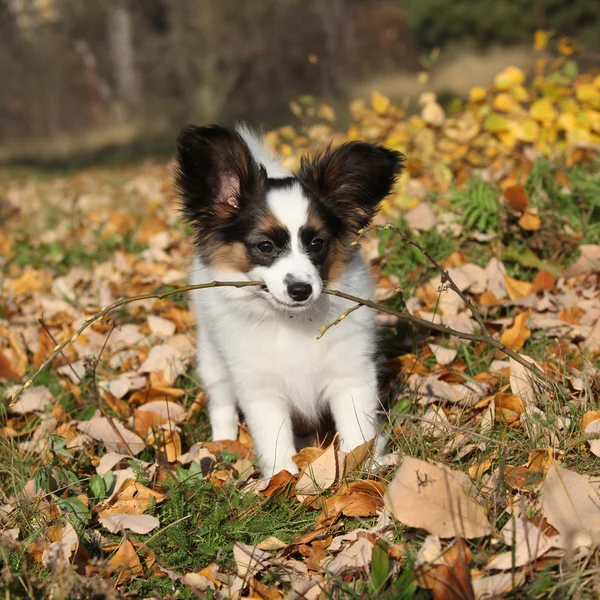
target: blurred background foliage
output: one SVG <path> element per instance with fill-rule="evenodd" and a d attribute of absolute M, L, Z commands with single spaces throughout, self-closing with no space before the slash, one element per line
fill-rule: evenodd
<path fill-rule="evenodd" d="M 530 49 L 534 30 L 545 29 L 579 38 L 587 50 L 577 55 L 576 61 L 597 63 L 600 46 L 600 22 L 596 0 L 263 0 L 254 3 L 243 0 L 0 0 L 0 161 L 32 160 L 67 161 L 104 151 L 115 157 L 115 148 L 171 152 L 176 129 L 188 122 L 231 122 L 242 119 L 271 128 L 290 122 L 289 102 L 304 93 L 327 100 L 335 109 L 355 98 L 368 98 L 374 88 L 396 101 L 416 101 L 424 90 L 435 91 L 443 104 L 448 97 L 466 97 L 472 85 L 488 85 L 501 68 L 511 63 L 530 73 L 535 69 Z"/>

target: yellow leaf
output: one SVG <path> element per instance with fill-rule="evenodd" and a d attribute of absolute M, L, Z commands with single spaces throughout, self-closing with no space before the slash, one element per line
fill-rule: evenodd
<path fill-rule="evenodd" d="M 512 97 L 518 102 L 525 102 L 530 100 L 530 95 L 526 88 L 522 85 L 517 85 L 510 90 Z"/>
<path fill-rule="evenodd" d="M 513 325 L 505 330 L 501 336 L 500 342 L 515 352 L 520 350 L 523 346 L 526 340 L 530 337 L 531 333 L 526 324 L 529 317 L 529 312 L 526 311 L 515 317 Z"/>
<path fill-rule="evenodd" d="M 523 121 L 511 122 L 511 131 L 519 141 L 530 143 L 533 143 L 537 140 L 539 132 L 539 127 L 536 121 L 528 119 Z"/>
<path fill-rule="evenodd" d="M 469 95 L 469 102 L 478 102 L 484 99 L 487 93 L 485 88 L 479 86 L 471 88 Z"/>
<path fill-rule="evenodd" d="M 557 123 L 558 128 L 567 131 L 573 130 L 576 126 L 576 118 L 574 114 L 569 112 L 570 113 L 564 113 L 560 114 Z"/>
<path fill-rule="evenodd" d="M 532 286 L 531 282 L 520 281 L 506 275 L 505 274 L 504 279 L 506 290 L 508 295 L 511 300 L 519 300 L 528 296 L 531 292 Z"/>
<path fill-rule="evenodd" d="M 560 39 L 558 47 L 558 51 L 562 54 L 566 56 L 570 56 L 570 55 L 574 54 L 575 50 L 569 37 L 563 36 Z"/>
<path fill-rule="evenodd" d="M 492 105 L 495 110 L 502 112 L 512 113 L 516 110 L 517 106 L 516 102 L 510 94 L 504 92 L 500 93 L 495 97 Z"/>
<path fill-rule="evenodd" d="M 509 126 L 508 122 L 504 118 L 499 115 L 492 113 L 486 119 L 484 123 L 484 128 L 488 131 L 495 133 L 501 132 L 509 130 Z"/>
<path fill-rule="evenodd" d="M 418 80 L 420 84 L 424 85 L 428 81 L 430 76 L 428 71 L 420 71 L 418 74 Z"/>
<path fill-rule="evenodd" d="M 391 104 L 389 98 L 377 91 L 373 91 L 371 95 L 371 103 L 373 108 L 376 113 L 380 115 L 384 115 L 388 110 Z"/>
<path fill-rule="evenodd" d="M 517 67 L 513 66 L 509 66 L 496 75 L 494 82 L 496 89 L 501 90 L 508 90 L 518 85 L 521 85 L 525 80 L 525 75 L 523 71 Z"/>
<path fill-rule="evenodd" d="M 529 111 L 531 116 L 538 121 L 546 123 L 554 121 L 557 118 L 558 114 L 551 101 L 546 98 L 541 98 L 532 103 Z"/>
<path fill-rule="evenodd" d="M 534 214 L 530 212 L 525 212 L 521 217 L 518 222 L 519 226 L 523 229 L 527 231 L 536 231 L 540 229 L 541 224 L 541 220 L 539 216 Z"/>
<path fill-rule="evenodd" d="M 534 50 L 539 51 L 545 49 L 552 34 L 552 32 L 547 30 L 536 30 L 534 36 Z"/>
<path fill-rule="evenodd" d="M 576 87 L 576 95 L 578 99 L 583 102 L 588 102 L 596 105 L 600 103 L 600 92 L 597 88 L 590 84 L 584 84 Z"/>

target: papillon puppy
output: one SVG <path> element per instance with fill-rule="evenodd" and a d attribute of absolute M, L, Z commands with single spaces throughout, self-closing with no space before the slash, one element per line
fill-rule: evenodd
<path fill-rule="evenodd" d="M 282 166 L 256 135 L 243 126 L 234 130 L 212 125 L 184 128 L 178 139 L 176 185 L 185 218 L 195 229 L 195 252 L 191 280 L 194 284 L 216 281 L 258 281 L 260 285 L 249 287 L 217 287 L 191 292 L 198 325 L 198 372 L 209 400 L 208 406 L 213 440 L 238 438 L 238 408 L 244 416 L 253 438 L 259 466 L 266 478 L 284 469 L 293 474 L 299 470 L 291 458 L 296 453 L 294 427 L 317 429 L 325 414 L 332 416 L 339 435 L 340 450 L 349 451 L 377 435 L 379 405 L 377 384 L 374 312 L 365 307 L 353 312 L 317 340 L 318 330 L 335 320 L 354 303 L 323 293 L 328 286 L 362 298 L 372 299 L 374 289 L 369 271 L 355 243 L 360 229 L 367 226 L 403 168 L 404 155 L 380 146 L 354 141 L 304 158 L 298 171 L 293 173 Z"/>

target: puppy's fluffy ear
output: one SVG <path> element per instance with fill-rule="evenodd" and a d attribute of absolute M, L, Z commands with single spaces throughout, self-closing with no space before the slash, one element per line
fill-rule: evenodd
<path fill-rule="evenodd" d="M 312 158 L 303 158 L 298 177 L 317 199 L 327 206 L 333 214 L 344 220 L 354 231 L 368 225 L 377 210 L 379 203 L 390 193 L 391 189 L 402 170 L 405 158 L 401 153 L 379 146 L 363 142 L 349 142 L 334 149 L 328 148 L 323 152 Z"/>
<path fill-rule="evenodd" d="M 183 129 L 178 138 L 178 145 L 176 158 L 175 185 L 182 199 L 182 208 L 185 218 L 193 224 L 201 224 L 204 217 L 228 217 L 237 212 L 241 206 L 255 194 L 260 183 L 260 170 L 243 139 L 237 132 L 215 125 L 201 127 L 189 126 Z"/>

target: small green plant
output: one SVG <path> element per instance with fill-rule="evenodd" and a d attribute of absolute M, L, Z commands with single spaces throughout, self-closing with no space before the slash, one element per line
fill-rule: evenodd
<path fill-rule="evenodd" d="M 449 199 L 453 206 L 461 212 L 461 220 L 464 226 L 469 229 L 475 229 L 480 232 L 497 231 L 500 222 L 499 218 L 500 204 L 499 199 L 500 195 L 500 191 L 495 185 L 491 185 L 478 178 L 470 181 L 464 190 L 455 189 L 451 194 Z"/>

